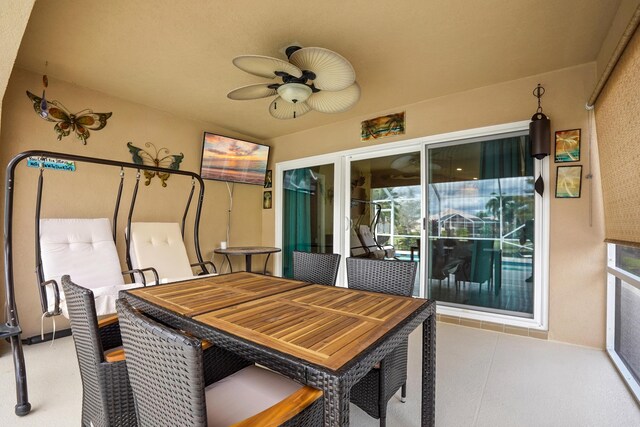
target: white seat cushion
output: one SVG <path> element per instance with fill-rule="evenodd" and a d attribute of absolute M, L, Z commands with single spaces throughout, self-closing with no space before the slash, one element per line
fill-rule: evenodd
<path fill-rule="evenodd" d="M 205 391 L 207 411 L 208 426 L 219 427 L 225 427 L 251 417 L 276 404 L 303 387 L 294 381 L 274 372 L 252 365 L 241 370 L 230 376 L 208 386 Z"/>
<path fill-rule="evenodd" d="M 192 275 L 187 277 L 175 278 L 162 278 L 159 283 L 162 284 L 177 282 L 182 281 L 191 280 L 199 278 L 204 278 L 209 277 L 216 276 L 219 274 L 215 273 L 212 273 L 208 274 L 198 275 L 196 276 Z M 147 282 L 147 286 L 151 286 L 155 285 L 155 282 L 150 282 L 152 283 Z"/>
<path fill-rule="evenodd" d="M 115 303 L 119 290 L 140 286 L 136 284 L 126 285 L 121 272 L 121 266 L 111 231 L 109 220 L 105 218 L 99 219 L 40 219 L 40 237 L 42 264 L 45 280 L 55 280 L 59 286 L 63 312 L 66 317 L 66 307 L 60 280 L 63 275 L 69 275 L 74 283 L 92 290 L 96 298 L 97 315 L 115 313 Z M 47 286 L 47 293 L 49 304 L 49 311 L 53 309 L 54 302 L 52 286 Z"/>
<path fill-rule="evenodd" d="M 374 258 L 380 259 L 384 258 L 386 254 L 384 250 L 379 249 L 377 242 L 376 242 L 369 226 L 365 225 L 360 225 L 359 230 L 359 236 L 363 246 L 367 247 Z"/>
<path fill-rule="evenodd" d="M 358 257 L 367 254 L 367 251 L 361 246 L 362 244 L 353 226 L 350 230 L 351 256 Z"/>
<path fill-rule="evenodd" d="M 144 286 L 140 283 L 133 283 L 131 284 L 124 284 L 93 289 L 96 312 L 96 315 L 99 316 L 116 313 L 115 303 L 119 296 L 120 291 L 138 288 Z M 62 313 L 67 317 L 66 312 L 66 304 Z M 71 278 L 73 282 L 73 277 L 71 277 Z"/>
<path fill-rule="evenodd" d="M 97 317 L 116 313 L 115 303 L 118 298 L 120 291 L 138 288 L 144 285 L 140 283 L 133 283 L 114 286 L 108 286 L 92 289 Z M 65 297 L 63 291 L 62 287 L 59 283 L 60 297 L 60 303 L 59 307 L 64 317 L 69 318 Z M 52 287 L 54 285 L 47 285 L 48 305 L 48 310 L 53 311 L 55 303 Z M 70 278 L 73 282 L 73 277 Z"/>
<path fill-rule="evenodd" d="M 155 267 L 161 283 L 190 279 L 194 277 L 178 223 L 154 223 L 139 222 L 131 224 L 131 239 L 130 254 L 133 268 L 141 268 Z M 146 280 L 150 282 L 154 280 L 152 273 L 145 273 Z"/>

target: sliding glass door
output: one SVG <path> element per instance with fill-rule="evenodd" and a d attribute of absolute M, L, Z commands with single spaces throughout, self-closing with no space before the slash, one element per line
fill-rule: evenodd
<path fill-rule="evenodd" d="M 533 318 L 534 308 L 534 258 L 536 254 L 535 229 L 535 203 L 533 162 L 529 152 L 529 142 L 527 134 L 472 142 L 461 142 L 427 146 L 428 249 L 428 296 L 447 305 Z"/>
<path fill-rule="evenodd" d="M 546 161 L 536 162 L 531 158 L 527 121 L 397 143 L 387 144 L 279 163 L 276 169 L 276 243 L 283 251 L 277 258 L 276 274 L 292 277 L 291 253 L 295 250 L 341 254 L 343 259 L 350 257 L 417 261 L 419 266 L 413 294 L 438 301 L 438 313 L 529 328 L 546 328 L 548 291 L 546 276 L 548 271 L 548 248 L 547 227 L 549 182 L 543 198 L 534 192 L 534 182 Z M 342 261 L 337 282 L 338 286 L 348 286 Z"/>
<path fill-rule="evenodd" d="M 422 223 L 421 152 L 413 150 L 389 150 L 374 155 L 368 154 L 348 157 L 349 185 L 348 196 L 348 236 L 345 236 L 349 247 L 345 249 L 349 256 L 379 259 L 421 261 L 420 247 Z M 421 296 L 420 275 L 421 268 L 419 267 L 414 286 L 413 295 Z"/>

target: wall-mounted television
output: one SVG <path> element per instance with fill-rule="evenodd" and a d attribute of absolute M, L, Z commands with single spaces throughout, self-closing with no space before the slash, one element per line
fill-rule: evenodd
<path fill-rule="evenodd" d="M 215 180 L 258 185 L 264 185 L 264 181 L 266 172 L 269 153 L 269 146 L 211 133 L 205 131 L 203 139 L 203 149 L 200 174 L 202 178 Z"/>

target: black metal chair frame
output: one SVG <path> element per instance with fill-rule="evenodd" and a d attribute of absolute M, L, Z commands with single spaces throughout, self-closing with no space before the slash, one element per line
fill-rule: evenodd
<path fill-rule="evenodd" d="M 365 211 L 361 214 L 356 222 L 352 226 L 358 238 L 360 245 L 351 247 L 351 250 L 356 249 L 361 249 L 365 251 L 365 253 L 359 257 L 372 257 L 372 254 L 377 251 L 384 251 L 386 255 L 388 249 L 393 249 L 392 245 L 386 248 L 378 242 L 375 233 L 380 217 L 382 208 L 381 204 L 376 202 L 366 200 L 351 198 L 351 205 L 353 207 L 360 204 L 365 206 Z M 374 245 L 366 245 L 363 241 L 358 227 L 365 224 L 362 224 L 364 216 L 370 206 L 375 207 L 375 212 L 372 219 L 369 224 L 366 224 L 371 232 L 374 241 Z M 392 259 L 396 259 L 395 255 Z"/>
<path fill-rule="evenodd" d="M 125 237 L 126 246 L 125 257 L 126 261 L 132 281 L 134 280 L 133 273 L 139 273 L 142 271 L 152 270 L 157 284 L 159 281 L 157 271 L 152 267 L 137 269 L 133 269 L 130 254 L 131 242 L 131 238 L 130 234 L 132 219 L 136 203 L 140 177 L 139 169 L 136 176 L 136 182 L 133 193 L 128 216 Z M 203 195 L 204 185 L 199 175 L 190 173 L 192 180 L 192 184 L 190 192 L 183 215 L 181 225 L 181 234 L 184 241 L 186 219 L 190 208 L 195 188 L 196 177 L 200 178 L 200 196 L 198 200 L 198 204 L 197 217 L 199 217 L 203 200 Z M 196 251 L 198 262 L 189 264 L 193 267 L 199 266 L 202 270 L 201 274 L 208 274 L 207 265 L 212 269 L 211 273 L 217 273 L 216 268 L 212 261 L 203 261 L 199 246 L 199 241 L 194 239 L 196 243 Z M 145 282 L 144 274 L 140 274 L 140 275 Z M 114 219 L 117 214 L 117 206 L 114 215 Z M 122 184 L 121 182 L 119 193 L 121 192 Z M 199 224 L 199 219 L 197 219 L 195 224 Z M 114 225 L 114 239 L 116 231 Z M 121 197 L 118 194 L 118 200 Z"/>
<path fill-rule="evenodd" d="M 45 317 L 57 316 L 61 314 L 60 306 L 60 293 L 59 289 L 60 285 L 54 280 L 45 280 L 42 262 L 41 244 L 40 237 L 40 226 L 42 199 L 42 195 L 44 183 L 44 169 L 42 161 L 39 172 L 35 213 L 35 251 L 36 267 L 35 269 L 39 286 L 39 292 L 42 312 Z M 124 181 L 124 169 L 120 170 L 120 180 L 112 222 L 112 235 L 115 243 L 116 239 L 117 216 L 119 209 Z M 143 279 L 143 285 L 147 286 L 142 271 L 150 271 L 158 282 L 158 275 L 156 270 L 152 268 L 146 268 L 144 269 L 132 269 L 121 272 L 124 275 L 136 273 L 140 273 Z M 48 297 L 45 290 L 47 286 L 52 286 L 54 293 L 54 310 L 48 311 Z"/>
<path fill-rule="evenodd" d="M 133 214 L 141 170 L 180 175 L 191 177 L 193 183 L 182 221 L 182 234 L 184 234 L 186 219 L 197 181 L 199 185 L 199 193 L 197 198 L 193 232 L 196 257 L 200 266 L 206 271 L 205 262 L 202 256 L 199 239 L 199 227 L 204 195 L 204 181 L 198 174 L 188 171 L 176 170 L 144 165 L 56 152 L 34 150 L 20 153 L 9 162 L 6 169 L 4 226 L 5 270 L 6 322 L 0 325 L 0 339 L 10 339 L 15 373 L 17 401 L 14 412 L 21 417 L 27 414 L 32 410 L 28 397 L 24 356 L 20 337 L 22 333 L 20 325 L 15 295 L 13 251 L 13 237 L 14 193 L 16 185 L 15 169 L 22 161 L 30 157 L 42 159 L 49 157 L 65 160 L 116 167 L 122 169 L 132 169 L 137 171 L 137 177 L 128 218 L 129 226 Z M 52 282 L 45 283 L 42 270 L 39 242 L 39 228 L 41 201 L 43 186 L 43 169 L 41 165 L 36 204 L 36 268 L 42 308 L 44 315 L 56 315 L 60 308 L 56 305 L 53 313 L 48 313 L 48 302 L 44 286 Z M 121 172 L 121 179 L 112 221 L 114 241 L 124 176 Z M 129 257 L 129 242 L 127 242 L 126 256 L 129 267 L 128 274 L 133 274 Z M 54 295 L 59 292 L 54 285 Z"/>

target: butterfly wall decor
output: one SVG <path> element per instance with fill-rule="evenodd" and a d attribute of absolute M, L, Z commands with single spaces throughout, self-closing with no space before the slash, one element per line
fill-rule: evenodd
<path fill-rule="evenodd" d="M 105 113 L 95 113 L 89 109 L 83 110 L 75 114 L 71 114 L 67 108 L 62 105 L 59 101 L 47 101 L 44 97 L 44 91 L 42 98 L 35 95 L 27 90 L 27 95 L 32 101 L 35 112 L 42 118 L 51 122 L 57 122 L 54 127 L 57 134 L 57 139 L 60 140 L 64 137 L 68 136 L 71 132 L 75 132 L 76 136 L 86 145 L 87 140 L 90 136 L 89 130 L 99 130 L 104 128 L 107 124 L 107 120 L 112 114 L 111 112 Z"/>
<path fill-rule="evenodd" d="M 164 147 L 158 150 L 154 144 L 149 142 L 145 143 L 145 147 L 154 149 L 155 155 L 141 148 L 134 146 L 132 142 L 128 142 L 127 146 L 133 158 L 133 162 L 136 164 L 159 167 L 170 169 L 177 170 L 184 157 L 183 153 L 176 155 L 172 155 L 168 149 Z M 151 180 L 155 175 L 160 179 L 163 187 L 167 187 L 166 180 L 170 177 L 170 173 L 159 172 L 144 170 L 144 175 L 146 179 L 145 185 L 150 185 Z"/>

